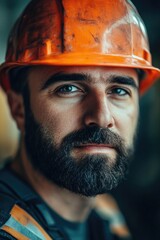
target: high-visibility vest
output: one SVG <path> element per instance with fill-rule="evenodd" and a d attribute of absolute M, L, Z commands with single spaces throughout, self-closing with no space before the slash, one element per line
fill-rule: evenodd
<path fill-rule="evenodd" d="M 67 240 L 68 238 L 65 234 L 63 229 L 54 220 L 52 215 L 50 211 L 44 202 L 40 198 L 38 194 L 29 186 L 16 176 L 11 171 L 7 169 L 0 170 L 0 240 L 3 232 L 9 234 L 16 239 L 21 240 Z M 99 215 L 94 211 L 93 211 L 88 221 L 89 235 L 89 239 L 94 240 L 113 240 L 109 229 L 109 225 L 107 221 L 103 221 Z"/>
<path fill-rule="evenodd" d="M 5 170 L 0 170 L 0 230 L 4 231 L 19 240 L 53 240 L 65 239 L 62 233 L 56 224 L 50 212 L 46 206 L 35 192 L 26 184 L 22 181 L 17 178 L 12 172 L 7 169 L 3 169 Z M 53 235 L 47 232 L 46 231 L 44 226 L 48 227 L 52 229 Z M 38 211 L 38 217 L 35 215 Z"/>

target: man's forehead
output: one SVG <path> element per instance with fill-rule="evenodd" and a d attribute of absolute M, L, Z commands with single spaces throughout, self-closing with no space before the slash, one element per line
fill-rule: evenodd
<path fill-rule="evenodd" d="M 49 77 L 59 74 L 74 74 L 78 76 L 78 74 L 82 74 L 88 78 L 95 80 L 95 81 L 103 78 L 106 80 L 112 76 L 123 76 L 132 77 L 137 83 L 138 81 L 138 77 L 137 70 L 132 68 L 115 67 L 91 66 L 73 66 L 68 67 L 64 66 L 57 67 L 53 66 L 35 66 L 37 67 L 32 67 L 30 72 L 29 74 L 29 78 L 31 82 L 34 78 L 34 81 L 44 82 L 47 81 Z"/>

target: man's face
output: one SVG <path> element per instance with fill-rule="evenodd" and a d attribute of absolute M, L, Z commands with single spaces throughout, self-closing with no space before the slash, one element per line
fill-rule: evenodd
<path fill-rule="evenodd" d="M 29 75 L 28 84 L 29 91 L 28 100 L 24 96 L 25 108 L 25 140 L 27 153 L 32 165 L 47 178 L 61 187 L 66 188 L 73 192 L 88 196 L 92 196 L 103 193 L 116 186 L 126 173 L 130 155 L 133 151 L 133 144 L 137 125 L 138 113 L 138 81 L 136 71 L 132 69 L 122 68 L 90 67 L 33 67 Z"/>

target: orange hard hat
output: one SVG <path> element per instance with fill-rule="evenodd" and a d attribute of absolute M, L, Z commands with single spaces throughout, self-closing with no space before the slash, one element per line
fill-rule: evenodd
<path fill-rule="evenodd" d="M 3 88 L 7 91 L 10 87 L 8 72 L 11 69 L 19 66 L 44 65 L 69 66 L 101 66 L 126 67 L 138 69 L 142 69 L 146 73 L 144 79 L 140 81 L 140 93 L 142 93 L 150 87 L 154 81 L 160 74 L 160 70 L 152 66 L 146 31 L 144 24 L 133 4 L 128 0 L 83 0 L 79 1 L 71 0 L 31 0 L 21 16 L 17 21 L 14 27 L 9 38 L 6 60 L 0 67 L 0 77 Z"/>

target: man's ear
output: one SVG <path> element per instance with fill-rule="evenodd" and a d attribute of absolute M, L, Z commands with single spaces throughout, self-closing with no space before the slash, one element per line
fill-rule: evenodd
<path fill-rule="evenodd" d="M 8 101 L 10 108 L 11 114 L 13 118 L 16 122 L 18 128 L 23 134 L 25 127 L 24 129 L 25 119 L 25 113 L 24 108 L 23 97 L 22 95 L 15 92 L 11 90 L 7 93 Z"/>

